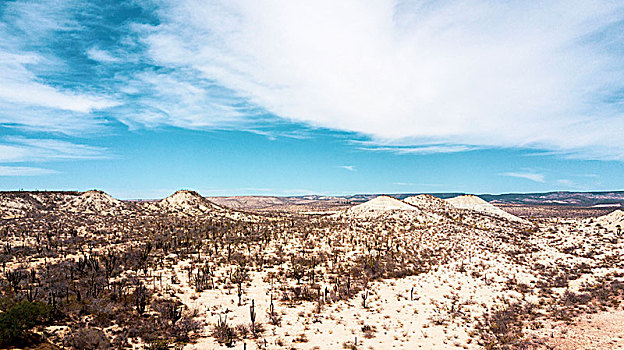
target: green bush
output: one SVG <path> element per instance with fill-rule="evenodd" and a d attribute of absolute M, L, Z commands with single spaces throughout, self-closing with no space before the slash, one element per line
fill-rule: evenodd
<path fill-rule="evenodd" d="M 0 314 L 0 345 L 11 345 L 23 339 L 33 327 L 43 324 L 48 321 L 51 315 L 52 309 L 49 305 L 41 302 L 36 302 L 22 301 L 15 304 Z"/>

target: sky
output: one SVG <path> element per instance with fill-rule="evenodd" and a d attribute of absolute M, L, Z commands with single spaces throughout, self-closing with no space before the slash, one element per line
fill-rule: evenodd
<path fill-rule="evenodd" d="M 129 0 L 125 1 L 7 0 L 0 2 L 0 190 L 103 190 L 119 198 L 161 198 L 179 189 L 193 189 L 205 195 L 273 195 L 450 192 L 483 193 L 624 190 L 624 3 L 620 1 L 538 1 L 314 0 Z"/>

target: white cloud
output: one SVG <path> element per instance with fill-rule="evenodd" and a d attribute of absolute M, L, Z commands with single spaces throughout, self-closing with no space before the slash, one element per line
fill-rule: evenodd
<path fill-rule="evenodd" d="M 42 107 L 77 112 L 88 113 L 94 110 L 115 106 L 117 103 L 96 97 L 62 92 L 49 86 L 30 81 L 8 81 L 0 78 L 0 99 L 10 102 L 22 104 L 27 106 Z"/>
<path fill-rule="evenodd" d="M 88 49 L 86 53 L 88 58 L 92 60 L 104 63 L 113 63 L 122 62 L 121 58 L 117 57 L 113 55 L 109 52 L 104 50 L 102 50 L 96 47 L 91 47 L 93 48 Z"/>
<path fill-rule="evenodd" d="M 47 131 L 75 132 L 91 129 L 100 124 L 93 112 L 119 105 L 119 102 L 110 97 L 90 92 L 88 84 L 79 89 L 63 88 L 41 77 L 39 73 L 52 73 L 71 74 L 74 68 L 62 59 L 52 54 L 53 50 L 47 47 L 54 39 L 54 34 L 58 31 L 80 29 L 80 24 L 72 19 L 72 10 L 77 4 L 71 0 L 56 1 L 52 7 L 49 3 L 42 3 L 18 1 L 7 3 L 2 9 L 0 27 L 0 72 L 0 124 Z"/>
<path fill-rule="evenodd" d="M 0 23 L 0 30 L 4 29 L 5 25 L 10 23 L 14 30 L 8 30 L 4 33 L 2 44 L 23 45 L 33 45 L 37 44 L 39 40 L 49 40 L 52 33 L 62 30 L 75 30 L 81 27 L 80 23 L 73 18 L 73 10 L 77 9 L 81 4 L 79 0 L 55 0 L 53 3 L 49 1 L 29 1 L 18 0 L 5 3 L 2 9 L 2 15 L 3 23 Z M 22 40 L 25 38 L 29 39 L 27 43 Z"/>
<path fill-rule="evenodd" d="M 380 152 L 390 152 L 398 154 L 418 154 L 422 155 L 442 153 L 451 153 L 464 152 L 471 151 L 477 149 L 476 147 L 463 145 L 431 145 L 429 146 L 408 147 L 400 146 L 378 146 L 360 147 L 360 149 L 364 150 Z M 372 144 L 371 142 L 366 144 Z"/>
<path fill-rule="evenodd" d="M 529 147 L 574 154 L 583 157 L 624 159 L 624 117 L 617 93 L 624 87 L 624 69 L 621 65 L 621 52 L 614 52 L 623 42 L 617 22 L 624 19 L 624 5 L 617 2 L 558 1 L 542 2 L 512 1 L 393 1 L 389 0 L 301 1 L 254 0 L 224 1 L 187 0 L 168 1 L 159 1 L 161 24 L 143 32 L 150 56 L 156 63 L 175 70 L 194 71 L 200 77 L 230 90 L 250 103 L 284 118 L 313 125 L 361 133 L 378 139 L 407 140 L 413 145 L 428 143 L 490 147 Z M 182 113 L 172 113 L 173 118 L 187 118 Z M 414 149 L 416 154 L 427 149 Z"/>
<path fill-rule="evenodd" d="M 55 170 L 33 167 L 27 167 L 5 166 L 0 166 L 0 176 L 36 176 L 54 174 L 59 173 Z"/>
<path fill-rule="evenodd" d="M 98 5 L 70 0 L 59 0 L 51 7 L 48 2 L 12 1 L 2 8 L 0 29 L 0 125 L 67 133 L 98 130 L 108 118 L 116 118 L 133 128 L 166 125 L 194 129 L 235 129 L 284 136 L 267 116 L 273 114 L 285 121 L 358 133 L 374 141 L 364 149 L 408 154 L 424 154 L 461 152 L 488 147 L 518 147 L 533 148 L 570 158 L 624 160 L 624 109 L 621 102 L 624 89 L 624 68 L 621 64 L 623 38 L 624 4 L 619 2 L 591 2 L 579 0 L 536 2 L 515 0 L 503 2 L 487 1 L 345 0 L 341 1 L 211 0 L 142 0 L 147 12 L 156 9 L 160 25 L 133 24 L 118 29 L 131 31 L 109 52 L 95 42 L 87 44 L 85 55 L 101 64 L 96 68 L 106 70 L 109 63 L 135 63 L 137 69 L 120 69 L 112 78 L 87 80 L 82 86 L 72 88 L 38 74 L 76 70 L 68 57 L 56 57 L 50 46 L 59 31 L 71 31 L 77 38 L 90 35 L 89 23 L 80 23 L 78 13 L 97 12 Z"/>
<path fill-rule="evenodd" d="M 0 101 L 5 101 L 14 104 L 18 104 L 29 107 L 41 107 L 73 112 L 88 113 L 94 110 L 102 109 L 114 106 L 118 104 L 117 102 L 101 97 L 85 94 L 64 91 L 42 83 L 38 82 L 36 75 L 27 69 L 27 65 L 36 64 L 45 60 L 40 56 L 30 53 L 15 53 L 4 51 L 0 48 L 0 67 L 3 73 L 0 77 Z"/>
<path fill-rule="evenodd" d="M 106 153 L 106 148 L 97 147 L 65 141 L 52 139 L 35 139 L 20 137 L 6 137 L 1 139 L 5 143 L 0 143 L 0 162 L 46 161 L 64 159 L 101 159 L 109 157 Z"/>
<path fill-rule="evenodd" d="M 200 79 L 182 70 L 168 73 L 159 73 L 152 71 L 140 72 L 128 77 L 123 88 L 127 94 L 135 95 L 136 100 L 121 108 L 120 113 L 116 113 L 118 118 L 123 122 L 133 127 L 137 125 L 151 127 L 161 125 L 171 125 L 184 128 L 196 129 L 205 128 L 232 128 L 244 125 L 249 114 L 253 112 L 243 107 L 235 106 L 239 101 L 216 87 L 211 82 Z"/>
<path fill-rule="evenodd" d="M 508 172 L 500 174 L 500 175 L 518 178 L 525 179 L 536 182 L 540 183 L 544 183 L 545 181 L 545 176 L 542 174 L 537 173 L 519 172 Z"/>

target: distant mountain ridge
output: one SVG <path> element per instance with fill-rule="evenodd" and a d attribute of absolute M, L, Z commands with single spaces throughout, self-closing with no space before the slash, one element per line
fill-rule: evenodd
<path fill-rule="evenodd" d="M 571 192 L 567 191 L 556 191 L 552 192 L 520 193 L 490 194 L 473 194 L 489 202 L 508 204 L 524 204 L 537 205 L 541 204 L 554 205 L 564 205 L 589 206 L 603 204 L 620 204 L 624 206 L 624 191 Z M 206 197 L 218 203 L 226 199 L 238 201 L 244 197 L 247 201 L 252 198 L 265 200 L 267 203 L 282 204 L 295 200 L 306 201 L 322 201 L 340 199 L 347 201 L 351 204 L 356 204 L 361 202 L 365 202 L 373 198 L 384 195 L 402 200 L 406 198 L 426 194 L 442 199 L 446 199 L 471 194 L 463 192 L 445 192 L 429 193 L 420 192 L 416 193 L 380 193 L 347 195 L 339 196 L 317 195 L 287 196 L 240 196 L 218 197 Z"/>
<path fill-rule="evenodd" d="M 600 191 L 586 192 L 554 191 L 552 192 L 518 193 L 492 194 L 473 194 L 489 202 L 508 204 L 524 204 L 537 205 L 541 204 L 556 205 L 590 206 L 604 204 L 619 204 L 624 206 L 624 191 Z M 463 192 L 443 192 L 431 193 L 419 192 L 417 193 L 380 193 L 345 195 L 341 196 L 317 195 L 285 196 L 217 196 L 205 198 L 217 204 L 228 201 L 237 202 L 243 204 L 251 199 L 263 199 L 264 202 L 276 205 L 300 201 L 313 202 L 337 200 L 342 204 L 356 204 L 383 195 L 402 200 L 406 198 L 426 194 L 442 199 L 446 199 L 471 194 Z M 75 191 L 0 191 L 0 195 L 6 195 L 30 197 L 30 195 L 47 194 L 78 196 L 85 192 Z"/>
<path fill-rule="evenodd" d="M 220 215 L 241 216 L 237 213 L 220 207 L 194 191 L 181 190 L 163 199 L 155 201 L 137 201 L 119 200 L 100 190 L 90 190 L 85 192 L 69 191 L 0 191 L 0 219 L 7 219 L 29 217 L 45 214 L 68 214 L 66 213 L 93 215 L 129 215 L 133 213 L 141 213 L 146 215 L 175 214 L 173 215 L 202 216 L 211 215 L 216 213 Z"/>
<path fill-rule="evenodd" d="M 81 211 L 87 209 L 97 211 L 110 207 L 112 213 L 127 209 L 127 205 L 159 205 L 164 209 L 168 208 L 177 212 L 193 212 L 217 211 L 227 208 L 237 210 L 292 210 L 298 211 L 309 210 L 335 210 L 360 204 L 383 195 L 401 200 L 417 197 L 425 193 L 365 194 L 338 196 L 316 195 L 288 196 L 250 196 L 204 197 L 193 191 L 179 191 L 167 198 L 159 200 L 117 200 L 100 191 L 0 191 L 0 210 L 5 217 L 22 216 L 29 212 L 36 212 L 54 207 L 61 202 L 67 202 L 66 209 Z M 533 193 L 482 194 L 475 195 L 489 203 L 501 205 L 547 206 L 565 208 L 599 207 L 616 209 L 624 206 L 624 191 L 568 192 L 564 190 L 555 192 Z M 442 200 L 465 195 L 460 192 L 448 193 L 427 193 Z"/>
<path fill-rule="evenodd" d="M 557 205 L 590 206 L 605 204 L 617 204 L 624 205 L 624 191 L 585 192 L 572 192 L 560 191 L 558 192 L 536 193 L 515 194 L 485 195 L 478 196 L 485 200 L 491 202 L 510 204 L 544 204 Z"/>
<path fill-rule="evenodd" d="M 534 193 L 517 193 L 495 194 L 474 194 L 478 197 L 488 202 L 505 204 L 545 205 L 591 206 L 605 204 L 618 204 L 624 207 L 624 191 L 577 192 L 559 191 L 554 192 Z M 364 201 L 383 194 L 360 194 L 351 196 L 344 196 L 343 198 L 355 201 Z M 454 192 L 452 193 L 427 193 L 441 199 L 447 199 L 465 195 L 469 195 L 468 193 Z M 384 194 L 402 200 L 409 197 L 420 195 L 426 193 L 401 193 L 397 194 Z"/>

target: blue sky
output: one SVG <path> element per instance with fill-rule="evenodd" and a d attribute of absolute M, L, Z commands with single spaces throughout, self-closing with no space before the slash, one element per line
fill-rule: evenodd
<path fill-rule="evenodd" d="M 0 189 L 101 189 L 121 198 L 158 198 L 185 187 L 207 195 L 274 194 L 280 195 L 403 192 L 453 192 L 490 193 L 565 190 L 618 190 L 624 181 L 624 6 L 618 2 L 554 1 L 548 3 L 469 1 L 306 1 L 245 0 L 229 1 L 186 0 L 172 1 L 17 1 L 0 2 Z"/>

